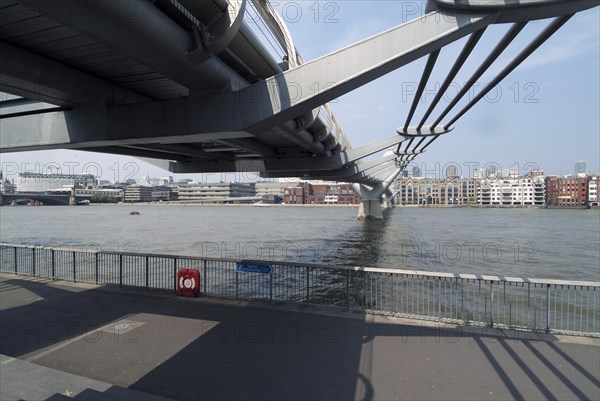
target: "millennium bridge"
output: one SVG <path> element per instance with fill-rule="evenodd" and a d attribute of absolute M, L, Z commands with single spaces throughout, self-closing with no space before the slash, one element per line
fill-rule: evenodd
<path fill-rule="evenodd" d="M 358 216 L 382 218 L 382 208 L 391 206 L 393 195 L 390 186 L 406 165 L 441 136 L 452 131 L 457 121 L 526 59 L 577 12 L 598 6 L 599 0 L 518 0 L 507 2 L 484 0 L 429 0 L 423 16 L 309 62 L 302 59 L 282 19 L 266 0 L 131 0 L 127 1 L 1 0 L 0 5 L 0 90 L 10 95 L 0 103 L 0 151 L 7 152 L 63 148 L 135 156 L 175 173 L 226 172 L 257 172 L 263 177 L 295 177 L 351 182 L 362 200 Z M 391 136 L 354 149 L 327 103 L 424 56 L 427 60 L 414 99 L 404 120 Z M 509 29 L 480 61 L 463 88 L 444 109 L 439 103 L 489 26 L 493 24 L 511 24 Z M 550 24 L 508 62 L 492 80 L 462 107 L 457 105 L 530 22 L 550 18 Z M 466 41 L 421 120 L 413 118 L 442 48 L 467 36 Z M 285 57 L 276 60 L 248 21 L 258 18 Z M 369 157 L 387 149 L 383 157 Z"/>

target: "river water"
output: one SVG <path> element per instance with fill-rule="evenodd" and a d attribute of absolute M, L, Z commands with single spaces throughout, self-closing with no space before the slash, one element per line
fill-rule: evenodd
<path fill-rule="evenodd" d="M 0 242 L 82 247 L 91 249 L 230 258 L 299 261 L 343 265 L 369 266 L 439 272 L 490 274 L 508 276 L 600 281 L 600 213 L 596 210 L 496 209 L 444 208 L 399 208 L 391 210 L 384 221 L 357 222 L 355 208 L 335 207 L 174 206 L 158 205 L 136 206 L 140 216 L 130 216 L 131 206 L 115 205 L 109 206 L 55 207 L 0 207 Z"/>

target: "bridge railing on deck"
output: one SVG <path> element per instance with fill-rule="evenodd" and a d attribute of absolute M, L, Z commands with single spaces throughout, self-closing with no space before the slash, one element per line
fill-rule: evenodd
<path fill-rule="evenodd" d="M 243 261 L 270 266 L 269 273 L 237 271 L 238 260 L 90 250 L 9 244 L 0 244 L 0 271 L 18 274 L 89 283 L 162 290 L 176 290 L 177 269 L 190 268 L 199 270 L 201 278 L 201 290 L 205 296 L 250 300 L 259 300 L 323 305 L 404 317 L 470 325 L 488 326 L 600 337 L 600 282 L 593 282 L 515 278 L 481 275 L 424 272 L 377 268 L 334 266 L 278 261 Z"/>

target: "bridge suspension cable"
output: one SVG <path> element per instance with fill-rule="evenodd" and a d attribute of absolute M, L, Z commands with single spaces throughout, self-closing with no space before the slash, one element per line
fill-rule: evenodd
<path fill-rule="evenodd" d="M 401 154 L 402 145 L 407 142 L 402 152 L 406 154 L 418 151 L 423 152 L 443 134 L 449 132 L 458 120 L 513 71 L 571 18 L 573 13 L 556 18 L 540 33 L 515 57 L 472 99 L 447 122 L 442 125 L 442 130 L 437 133 L 438 128 L 444 119 L 456 106 L 473 87 L 481 77 L 496 61 L 527 25 L 528 21 L 515 22 L 475 70 L 458 93 L 444 109 L 430 126 L 426 127 L 425 123 L 434 111 L 482 37 L 487 27 L 482 28 L 472 33 L 469 37 L 424 114 L 415 128 L 411 128 L 410 124 L 415 114 L 440 53 L 441 49 L 430 52 L 423 70 L 420 81 L 403 127 L 398 129 L 398 135 L 404 135 L 413 130 L 416 134 L 398 143 L 395 153 L 397 154 L 396 162 L 406 164 L 416 157 L 418 153 L 409 156 Z M 413 143 L 417 137 L 421 137 L 414 146 Z"/>

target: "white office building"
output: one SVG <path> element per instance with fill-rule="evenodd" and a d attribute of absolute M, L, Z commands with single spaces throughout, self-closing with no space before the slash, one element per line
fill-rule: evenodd
<path fill-rule="evenodd" d="M 588 175 L 588 206 L 593 207 L 599 207 L 600 200 L 598 197 L 598 183 L 600 176 L 596 175 Z"/>
<path fill-rule="evenodd" d="M 45 192 L 53 190 L 73 187 L 86 188 L 94 186 L 96 183 L 96 178 L 92 175 L 80 175 L 58 174 L 42 174 L 36 173 L 25 172 L 20 173 L 15 182 L 16 192 Z"/>
<path fill-rule="evenodd" d="M 196 184 L 189 184 L 179 185 L 178 190 L 178 199 L 182 201 L 190 201 L 235 202 L 237 197 L 240 200 L 249 201 L 256 197 L 255 183 L 198 183 Z"/>
<path fill-rule="evenodd" d="M 284 198 L 284 192 L 286 188 L 295 187 L 298 185 L 299 181 L 297 178 L 293 181 L 278 181 L 256 182 L 255 184 L 256 196 L 260 197 L 267 196 L 276 195 Z"/>
<path fill-rule="evenodd" d="M 543 175 L 531 174 L 523 177 L 520 177 L 512 175 L 507 178 L 499 177 L 490 177 L 481 180 L 478 188 L 477 197 L 477 203 L 485 206 L 489 205 L 502 206 L 541 206 L 545 205 L 545 184 Z"/>

